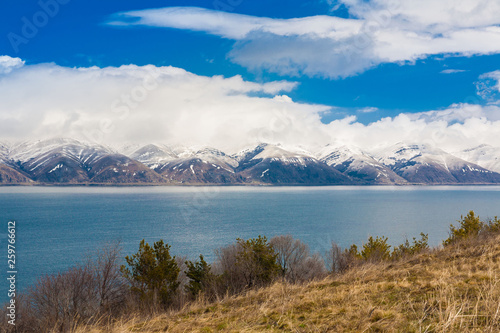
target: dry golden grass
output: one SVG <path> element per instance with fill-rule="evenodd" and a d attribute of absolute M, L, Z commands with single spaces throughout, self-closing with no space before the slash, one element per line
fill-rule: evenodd
<path fill-rule="evenodd" d="M 75 332 L 260 332 L 500 332 L 500 236 L 478 239 L 440 250 L 435 250 L 393 263 L 368 264 L 352 270 L 343 275 L 301 285 L 278 283 L 266 288 L 250 291 L 243 295 L 230 297 L 216 303 L 196 302 L 182 310 L 148 319 L 137 317 L 105 327 L 80 327 Z"/>

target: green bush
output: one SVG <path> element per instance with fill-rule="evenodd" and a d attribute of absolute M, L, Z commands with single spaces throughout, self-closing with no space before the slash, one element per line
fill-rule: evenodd
<path fill-rule="evenodd" d="M 217 259 L 213 266 L 215 275 L 215 286 L 217 294 L 221 296 L 228 294 L 237 294 L 249 288 L 265 286 L 271 283 L 281 272 L 281 267 L 278 262 L 278 255 L 266 237 L 258 236 L 259 237 L 247 240 L 239 239 L 234 243 L 216 250 Z"/>
<path fill-rule="evenodd" d="M 186 292 L 189 294 L 192 299 L 194 299 L 202 292 L 206 290 L 209 284 L 213 280 L 214 276 L 211 272 L 211 266 L 205 261 L 203 256 L 200 254 L 200 260 L 195 262 L 186 261 L 187 270 L 186 275 L 189 279 L 188 283 L 185 287 Z"/>
<path fill-rule="evenodd" d="M 357 245 L 353 244 L 352 244 L 349 249 L 346 249 L 345 252 L 346 256 L 353 260 L 362 259 L 363 259 L 362 255 L 358 252 L 358 248 Z"/>
<path fill-rule="evenodd" d="M 412 245 L 407 238 L 404 243 L 395 248 L 394 249 L 391 255 L 391 259 L 398 259 L 406 256 L 410 256 L 421 252 L 429 248 L 428 243 L 428 234 L 421 233 L 421 239 L 417 240 L 414 236 L 413 241 Z"/>
<path fill-rule="evenodd" d="M 126 257 L 127 266 L 121 265 L 121 271 L 131 284 L 131 290 L 139 295 L 143 301 L 155 305 L 158 303 L 164 306 L 170 305 L 174 294 L 179 286 L 178 278 L 180 270 L 176 262 L 175 257 L 170 256 L 170 246 L 161 240 L 154 243 L 152 247 L 142 239 L 137 253 Z"/>
<path fill-rule="evenodd" d="M 498 233 L 499 231 L 500 233 L 500 221 L 496 215 L 493 219 L 488 222 L 488 227 L 489 231 Z"/>
<path fill-rule="evenodd" d="M 388 238 L 383 236 L 374 238 L 370 236 L 367 243 L 363 244 L 363 248 L 361 252 L 361 257 L 365 260 L 376 261 L 385 260 L 389 259 L 391 255 L 390 250 L 391 246 L 387 244 Z"/>
<path fill-rule="evenodd" d="M 247 287 L 259 286 L 268 284 L 280 273 L 281 268 L 277 261 L 278 254 L 276 252 L 265 236 L 264 237 L 259 235 L 258 238 L 249 239 L 247 240 L 237 239 L 237 243 L 239 246 L 239 251 L 236 257 L 236 264 L 241 270 L 246 281 Z"/>
<path fill-rule="evenodd" d="M 465 217 L 461 216 L 461 220 L 456 221 L 460 223 L 460 225 L 458 228 L 453 225 L 450 225 L 450 234 L 449 238 L 444 241 L 443 244 L 445 246 L 449 245 L 461 240 L 479 235 L 480 232 L 485 229 L 486 225 L 481 221 L 480 221 L 479 217 L 475 215 L 474 211 L 471 210 Z"/>

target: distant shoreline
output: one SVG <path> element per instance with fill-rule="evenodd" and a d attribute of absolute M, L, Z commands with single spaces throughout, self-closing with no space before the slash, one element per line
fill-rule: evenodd
<path fill-rule="evenodd" d="M 211 187 L 215 186 L 222 187 L 424 187 L 447 186 L 500 186 L 500 183 L 464 183 L 456 184 L 439 183 L 427 184 L 423 183 L 405 184 L 303 184 L 299 183 L 283 184 L 235 184 L 199 183 L 181 183 L 177 184 L 167 183 L 95 183 L 18 183 L 10 184 L 6 183 L 4 184 L 0 184 L 0 187 Z"/>

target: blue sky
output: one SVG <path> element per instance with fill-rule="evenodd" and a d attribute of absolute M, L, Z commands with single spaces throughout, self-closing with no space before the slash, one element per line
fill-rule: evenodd
<path fill-rule="evenodd" d="M 396 117 L 402 113 L 419 113 L 432 110 L 445 110 L 455 103 L 490 105 L 491 101 L 478 97 L 476 87 L 481 75 L 500 70 L 500 48 L 489 45 L 496 43 L 498 23 L 494 10 L 498 6 L 495 1 L 481 0 L 482 9 L 466 7 L 456 9 L 452 0 L 426 1 L 436 7 L 437 18 L 422 12 L 407 0 L 401 0 L 403 5 L 392 8 L 387 0 L 297 1 L 265 1 L 233 0 L 199 1 L 96 1 L 59 0 L 57 12 L 31 37 L 16 46 L 12 45 L 12 35 L 22 36 L 26 18 L 31 23 L 43 9 L 38 1 L 9 1 L 5 1 L 0 16 L 0 54 L 25 61 L 25 66 L 52 63 L 65 68 L 97 66 L 101 68 L 128 64 L 178 67 L 200 76 L 222 75 L 227 78 L 240 75 L 244 80 L 261 84 L 281 80 L 298 82 L 298 86 L 285 92 L 296 103 L 327 105 L 332 108 L 329 112 L 320 112 L 323 124 L 355 114 L 357 122 L 366 125 L 387 117 Z M 345 64 L 339 50 L 351 50 L 360 34 L 355 30 L 358 23 L 373 23 L 372 16 L 384 10 L 394 15 L 390 22 L 378 21 L 367 45 Z M 332 31 L 322 31 L 324 24 L 333 26 L 336 33 L 343 29 L 354 37 L 329 38 Z M 181 11 L 157 12 L 148 9 L 182 7 Z M 296 18 L 309 18 L 309 22 L 293 26 Z M 248 23 L 250 28 L 234 34 Z M 339 22 L 330 22 L 330 18 L 339 18 Z M 406 40 L 408 34 L 419 35 Z M 469 10 L 479 11 L 472 17 Z M 42 1 L 55 4 L 57 0 Z M 220 16 L 223 11 L 229 16 Z"/>
<path fill-rule="evenodd" d="M 290 94 L 293 100 L 332 105 L 348 108 L 376 107 L 382 110 L 376 114 L 361 115 L 366 122 L 384 116 L 392 116 L 402 111 L 411 112 L 443 108 L 475 95 L 475 82 L 481 74 L 499 69 L 500 55 L 468 57 L 461 56 L 444 58 L 438 54 L 428 59 L 420 60 L 413 64 L 385 64 L 356 76 L 336 79 L 312 78 L 306 76 L 294 77 L 261 71 L 251 71 L 228 60 L 227 56 L 234 42 L 201 32 L 173 29 L 162 29 L 147 27 L 132 27 L 116 28 L 104 24 L 115 12 L 171 6 L 195 6 L 210 9 L 221 9 L 236 13 L 275 18 L 289 18 L 319 15 L 338 15 L 346 17 L 346 12 L 342 9 L 332 13 L 330 5 L 325 1 L 242 1 L 236 0 L 223 2 L 201 1 L 72 1 L 60 6 L 59 13 L 40 29 L 37 35 L 26 44 L 19 45 L 19 52 L 14 51 L 6 37 L 2 38 L 1 53 L 22 58 L 28 63 L 53 62 L 65 66 L 117 66 L 131 63 L 141 65 L 149 64 L 176 66 L 201 75 L 217 75 L 232 76 L 238 74 L 249 80 L 266 81 L 282 78 L 301 82 L 301 86 Z M 21 35 L 22 17 L 32 18 L 41 7 L 34 1 L 7 1 L 1 14 L 3 37 L 10 31 Z M 452 68 L 468 71 L 452 74 L 441 74 L 443 70 Z M 348 109 L 341 111 L 340 115 L 356 112 Z"/>

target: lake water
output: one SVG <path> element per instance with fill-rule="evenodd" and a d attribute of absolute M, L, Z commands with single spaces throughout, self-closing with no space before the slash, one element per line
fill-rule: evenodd
<path fill-rule="evenodd" d="M 7 220 L 17 221 L 17 253 L 18 287 L 23 289 L 42 275 L 63 270 L 83 258 L 85 254 L 110 241 L 120 240 L 125 255 L 137 251 L 141 239 L 151 242 L 161 239 L 170 244 L 172 253 L 194 259 L 201 253 L 211 261 L 214 257 L 214 249 L 234 242 L 236 238 L 246 238 L 264 235 L 270 237 L 281 234 L 290 234 L 306 242 L 313 251 L 326 252 L 332 240 L 344 248 L 353 243 L 360 245 L 371 235 L 386 235 L 391 244 L 399 244 L 406 238 L 418 237 L 420 232 L 428 233 L 431 245 L 437 245 L 448 236 L 449 225 L 473 209 L 483 218 L 500 215 L 500 186 L 375 187 L 351 187 L 0 187 L 1 252 L 5 262 L 3 275 L 7 276 Z M 6 292 L 1 291 L 1 299 L 6 300 Z"/>

